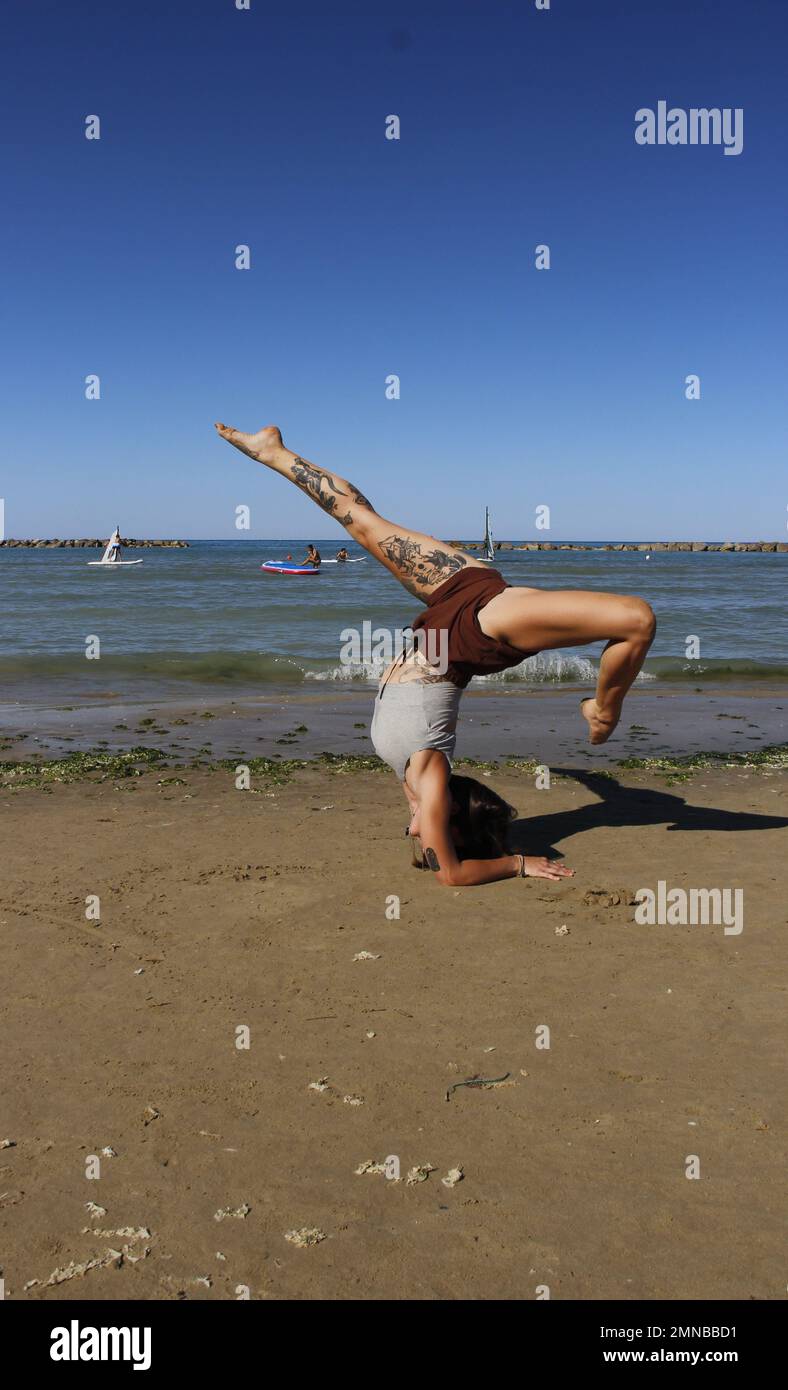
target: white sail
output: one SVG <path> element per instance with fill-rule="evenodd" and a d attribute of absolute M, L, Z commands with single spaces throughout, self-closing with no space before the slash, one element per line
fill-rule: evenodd
<path fill-rule="evenodd" d="M 118 527 L 116 527 L 107 544 L 100 563 L 104 564 L 115 563 L 120 559 L 120 544 L 121 540 Z"/>
<path fill-rule="evenodd" d="M 143 563 L 143 559 L 127 560 L 121 559 L 122 543 L 118 526 L 116 527 L 107 544 L 100 560 L 89 561 L 88 565 L 92 567 L 101 567 L 115 571 L 125 568 L 138 566 Z"/>
<path fill-rule="evenodd" d="M 485 508 L 485 515 L 484 559 L 491 561 L 495 558 L 495 547 L 489 519 L 489 508 Z"/>

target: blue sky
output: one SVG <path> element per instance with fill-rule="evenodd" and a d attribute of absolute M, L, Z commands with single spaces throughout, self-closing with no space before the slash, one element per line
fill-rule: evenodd
<path fill-rule="evenodd" d="M 0 476 L 8 536 L 103 534 L 118 520 L 125 534 L 233 538 L 236 505 L 252 506 L 252 536 L 340 537 L 340 529 L 294 490 L 233 452 L 213 435 L 214 418 L 248 429 L 279 422 L 291 448 L 353 479 L 388 517 L 446 537 L 479 535 L 488 502 L 499 538 L 549 537 L 533 528 L 536 506 L 551 506 L 551 538 L 785 538 L 785 52 L 788 22 L 784 0 L 557 0 L 543 13 L 529 0 L 334 0 L 253 0 L 247 13 L 230 0 L 11 0 L 6 9 L 2 117 L 5 209 L 0 241 L 6 281 L 2 364 L 5 440 Z M 664 99 L 674 106 L 743 107 L 744 152 L 731 158 L 718 147 L 640 147 L 634 143 L 635 111 Z M 84 400 L 86 374 L 100 374 L 101 401 Z M 534 247 L 550 244 L 552 269 L 534 270 Z M 252 269 L 235 270 L 234 247 L 250 244 Z M 84 118 L 101 116 L 101 141 L 84 139 Z M 701 376 L 701 400 L 684 399 L 687 374 Z M 384 139 L 385 117 L 400 115 L 401 140 Z M 385 378 L 400 375 L 401 399 L 385 399 Z"/>

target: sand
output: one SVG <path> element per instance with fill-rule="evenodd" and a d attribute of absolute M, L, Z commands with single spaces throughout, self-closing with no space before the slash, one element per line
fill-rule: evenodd
<path fill-rule="evenodd" d="M 139 778 L 2 792 L 3 1091 L 0 1161 L 0 1270 L 10 1299 L 537 1299 L 574 1299 L 784 1299 L 782 1114 L 786 944 L 784 771 L 700 771 L 678 787 L 643 772 L 559 780 L 539 794 L 528 774 L 506 771 L 492 781 L 532 822 L 524 842 L 535 851 L 552 844 L 578 872 L 571 882 L 512 881 L 477 890 L 447 890 L 411 868 L 401 793 L 389 773 L 336 774 L 314 765 L 283 786 L 241 793 L 225 770 L 149 771 Z M 637 926 L 630 895 L 660 878 L 671 884 L 745 888 L 745 926 L 737 937 L 716 926 Z M 462 1079 L 508 1075 L 500 1086 L 447 1089 Z M 397 1159 L 400 1181 L 358 1167 Z M 100 922 L 85 919 L 89 894 L 100 896 Z M 89 1156 L 100 1156 L 100 1178 L 85 1177 Z M 534 1046 L 541 1026 L 550 1027 L 550 1049 Z M 697 1181 L 684 1175 L 691 1155 L 701 1162 Z"/>

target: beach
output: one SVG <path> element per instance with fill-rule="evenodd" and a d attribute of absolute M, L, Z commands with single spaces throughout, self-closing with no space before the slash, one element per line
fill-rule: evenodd
<path fill-rule="evenodd" d="M 0 1154 L 0 1229 L 6 1297 L 29 1300 L 782 1299 L 778 1144 L 786 912 L 781 882 L 786 832 L 788 649 L 779 624 L 784 554 L 686 554 L 561 553 L 501 557 L 509 581 L 648 592 L 659 614 L 659 635 L 608 745 L 590 747 L 578 704 L 593 688 L 600 647 L 540 654 L 498 677 L 474 681 L 463 699 L 455 769 L 484 779 L 518 808 L 511 850 L 562 857 L 577 876 L 454 891 L 413 870 L 398 780 L 375 759 L 368 730 L 381 652 L 342 659 L 347 631 L 397 632 L 417 605 L 374 566 L 325 573 L 298 590 L 255 569 L 274 543 L 192 543 L 188 549 L 146 552 L 143 566 L 120 575 L 97 575 L 68 550 L 3 551 L 5 614 L 0 711 L 0 797 L 5 869 L 0 896 L 6 1096 Z M 697 921 L 638 921 L 638 894 L 676 889 L 723 894 L 723 912 Z"/>
<path fill-rule="evenodd" d="M 143 766 L 140 777 L 93 770 L 70 781 L 37 773 L 3 780 L 4 1105 L 0 1216 L 6 1297 L 34 1299 L 757 1299 L 784 1298 L 780 1144 L 786 919 L 783 884 L 786 772 L 773 764 L 700 767 L 671 773 L 635 768 L 556 776 L 544 792 L 525 768 L 499 767 L 492 784 L 518 807 L 530 849 L 564 855 L 577 877 L 562 883 L 509 881 L 476 891 L 443 889 L 410 867 L 401 794 L 393 776 L 340 760 L 253 777 L 249 792 L 237 790 L 232 767 Z M 632 894 L 655 881 L 744 887 L 744 930 L 728 935 L 722 925 L 636 925 Z M 401 1180 L 358 1168 L 397 1158 Z M 86 900 L 97 896 L 100 919 L 86 918 Z M 449 1089 L 472 1077 L 497 1084 Z M 97 1156 L 101 1176 L 85 1176 Z M 700 1176 L 685 1176 L 694 1155 Z"/>

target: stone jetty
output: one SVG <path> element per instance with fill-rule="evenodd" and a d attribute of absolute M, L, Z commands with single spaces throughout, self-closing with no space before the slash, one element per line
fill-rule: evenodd
<path fill-rule="evenodd" d="M 751 542 L 732 542 L 671 541 L 667 542 L 650 542 L 598 543 L 594 545 L 578 543 L 544 542 L 527 542 L 523 543 L 503 542 L 496 543 L 496 551 L 590 551 L 625 552 L 629 551 L 650 553 L 663 552 L 743 552 L 788 553 L 788 542 L 763 541 Z M 453 541 L 449 542 L 471 552 L 483 549 L 482 544 Z"/>
<path fill-rule="evenodd" d="M 496 551 L 551 551 L 666 552 L 715 552 L 788 553 L 788 542 L 765 541 L 743 542 L 708 542 L 692 541 L 598 543 L 594 544 L 540 541 L 518 542 L 496 542 Z M 106 539 L 94 538 L 76 539 L 12 539 L 0 540 L 0 548 L 102 548 L 106 546 Z M 189 542 L 177 539 L 129 539 L 122 541 L 123 548 L 188 548 Z M 451 540 L 450 544 L 472 552 L 484 548 L 480 543 Z"/>
<path fill-rule="evenodd" d="M 0 547 L 11 548 L 105 548 L 107 539 L 87 538 L 76 539 L 12 539 L 0 540 Z M 185 540 L 169 539 L 133 539 L 129 538 L 122 541 L 123 548 L 147 548 L 154 547 L 177 548 L 188 548 L 189 543 Z"/>

